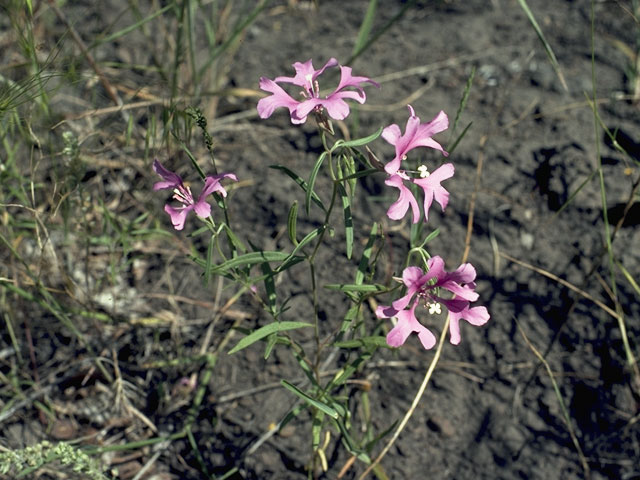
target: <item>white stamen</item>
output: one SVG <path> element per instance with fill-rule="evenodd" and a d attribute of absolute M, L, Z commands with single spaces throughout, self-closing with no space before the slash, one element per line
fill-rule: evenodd
<path fill-rule="evenodd" d="M 429 310 L 429 314 L 441 314 L 441 306 L 440 304 L 436 302 L 437 303 L 430 303 L 428 304 Z"/>
<path fill-rule="evenodd" d="M 428 170 L 428 167 L 424 165 L 420 165 L 418 168 L 418 170 L 420 173 L 420 177 L 423 178 L 427 178 L 430 174 Z"/>

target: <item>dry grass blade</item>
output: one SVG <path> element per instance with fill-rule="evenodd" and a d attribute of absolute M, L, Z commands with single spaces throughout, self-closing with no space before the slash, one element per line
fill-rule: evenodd
<path fill-rule="evenodd" d="M 588 293 L 569 282 L 547 271 L 517 259 L 501 251 L 500 255 L 510 261 L 533 271 L 553 280 L 575 292 L 594 303 L 604 311 L 616 319 L 620 319 L 618 313 Z"/>

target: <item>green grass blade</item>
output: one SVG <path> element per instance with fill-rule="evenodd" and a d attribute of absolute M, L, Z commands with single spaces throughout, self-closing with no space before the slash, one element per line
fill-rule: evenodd
<path fill-rule="evenodd" d="M 475 65 L 467 81 L 456 115 L 451 131 L 451 136 L 455 132 L 460 118 L 466 106 L 469 96 L 475 75 L 476 70 Z"/>
<path fill-rule="evenodd" d="M 365 46 L 368 38 L 371 32 L 377 8 L 377 0 L 370 0 L 365 16 L 359 30 L 358 36 L 352 54 L 354 56 L 360 52 Z"/>
<path fill-rule="evenodd" d="M 369 48 L 389 29 L 398 21 L 402 18 L 409 8 L 413 6 L 416 2 L 416 0 L 408 0 L 404 5 L 399 12 L 386 22 L 369 40 L 364 43 L 360 49 L 349 58 L 345 64 L 350 65 L 365 51 Z"/>
<path fill-rule="evenodd" d="M 135 23 L 108 36 L 97 40 L 89 47 L 89 51 L 90 50 L 100 45 L 111 43 L 115 40 L 120 38 L 136 30 L 143 25 L 163 14 L 167 11 L 175 7 L 175 2 L 173 2 L 144 18 Z"/>
<path fill-rule="evenodd" d="M 451 154 L 454 152 L 459 143 L 466 134 L 473 123 L 474 122 L 470 122 L 456 139 L 451 146 L 447 148 L 448 153 Z"/>
<path fill-rule="evenodd" d="M 518 1 L 528 18 L 542 44 L 551 63 L 565 91 L 568 91 L 568 87 L 565 80 L 556 57 L 550 45 L 547 41 L 541 29 L 527 3 L 526 0 L 518 0 Z"/>

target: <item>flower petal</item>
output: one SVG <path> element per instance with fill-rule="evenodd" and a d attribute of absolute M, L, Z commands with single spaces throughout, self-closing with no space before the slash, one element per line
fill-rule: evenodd
<path fill-rule="evenodd" d="M 470 308 L 468 306 L 460 312 L 450 312 L 450 343 L 457 345 L 459 344 L 461 339 L 460 332 L 460 327 L 459 323 L 462 318 L 472 325 L 477 326 L 481 326 L 488 322 L 490 316 L 487 309 L 483 306 Z"/>
<path fill-rule="evenodd" d="M 169 205 L 165 205 L 164 211 L 170 216 L 173 225 L 176 230 L 181 230 L 184 228 L 185 222 L 188 212 L 192 210 L 195 206 L 191 205 L 175 208 Z"/>
<path fill-rule="evenodd" d="M 288 109 L 292 118 L 292 123 L 303 123 L 305 120 L 294 119 L 293 113 L 300 103 L 287 94 L 275 81 L 262 77 L 259 85 L 262 90 L 273 94 L 261 99 L 256 106 L 260 117 L 264 119 L 269 117 L 273 114 L 274 110 L 280 107 L 284 107 Z"/>
<path fill-rule="evenodd" d="M 402 219 L 405 215 L 410 205 L 412 209 L 413 223 L 418 223 L 420 216 L 420 212 L 418 204 L 413 194 L 404 184 L 404 180 L 399 174 L 393 174 L 385 182 L 386 185 L 399 189 L 399 198 L 388 208 L 387 215 L 390 219 L 397 220 Z"/>
<path fill-rule="evenodd" d="M 386 338 L 387 344 L 394 347 L 398 347 L 404 344 L 410 334 L 416 332 L 424 348 L 428 350 L 432 348 L 436 343 L 436 339 L 432 332 L 422 325 L 415 316 L 415 308 L 419 303 L 417 300 L 409 310 L 402 310 L 396 315 L 397 321 L 396 325 L 388 334 Z"/>
<path fill-rule="evenodd" d="M 182 180 L 180 176 L 175 173 L 170 171 L 163 166 L 157 159 L 154 159 L 153 166 L 154 171 L 164 179 L 164 181 L 154 183 L 153 190 L 156 191 L 162 189 L 172 189 L 182 184 Z"/>
<path fill-rule="evenodd" d="M 232 173 L 225 173 L 212 176 L 207 176 L 205 179 L 205 185 L 200 195 L 199 200 L 200 200 L 214 192 L 218 192 L 221 196 L 226 197 L 227 193 L 223 186 L 220 183 L 221 180 L 225 178 L 230 178 L 235 181 L 237 181 L 236 175 Z"/>
<path fill-rule="evenodd" d="M 429 177 L 411 180 L 422 188 L 424 193 L 424 209 L 425 221 L 428 221 L 428 213 L 434 198 L 441 206 L 443 212 L 448 204 L 449 193 L 445 188 L 440 185 L 442 181 L 452 177 L 455 170 L 453 164 L 448 163 L 441 166 L 428 176 Z"/>

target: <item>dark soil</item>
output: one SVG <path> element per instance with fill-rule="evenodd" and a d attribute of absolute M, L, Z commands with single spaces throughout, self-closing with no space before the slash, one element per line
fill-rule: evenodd
<path fill-rule="evenodd" d="M 447 185 L 452 197 L 444 215 L 432 208 L 429 227 L 442 230 L 428 250 L 454 270 L 463 254 L 470 212 L 474 212 L 469 261 L 477 268 L 479 300 L 491 312 L 491 321 L 480 329 L 464 324 L 460 346 L 445 345 L 442 359 L 415 415 L 381 465 L 391 479 L 572 479 L 586 476 L 549 375 L 523 337 L 547 358 L 593 478 L 640 479 L 639 397 L 626 362 L 617 320 L 593 302 L 593 298 L 616 310 L 603 284 L 610 284 L 600 188 L 596 173 L 599 144 L 615 258 L 637 279 L 640 271 L 640 234 L 637 202 L 617 229 L 637 176 L 640 157 L 640 109 L 629 101 L 629 61 L 615 41 L 634 47 L 639 28 L 627 12 L 629 2 L 595 1 L 595 73 L 602 124 L 615 131 L 631 159 L 614 149 L 595 121 L 584 93 L 591 95 L 590 3 L 565 0 L 528 2 L 557 57 L 569 91 L 564 90 L 523 10 L 515 0 L 448 0 L 417 3 L 352 65 L 355 73 L 380 81 L 381 89 L 367 88 L 368 101 L 346 120 L 352 134 L 364 136 L 393 122 L 405 127 L 408 102 L 425 122 L 444 109 L 453 120 L 472 68 L 476 71 L 468 102 L 455 133 L 445 132 L 438 137 L 445 145 L 471 122 L 472 126 L 451 157 L 457 172 Z M 162 209 L 166 196 L 150 191 L 155 179 L 142 142 L 127 147 L 123 142 L 124 119 L 115 114 L 95 118 L 93 126 L 100 133 L 82 145 L 83 153 L 96 155 L 83 179 L 88 198 L 102 194 L 130 219 L 148 208 L 148 229 L 156 221 L 172 234 L 133 245 L 86 246 L 79 237 L 55 237 L 61 258 L 64 247 L 82 257 L 80 271 L 109 271 L 114 251 L 126 252 L 111 279 L 100 286 L 83 277 L 85 288 L 95 293 L 75 299 L 118 320 L 111 324 L 77 315 L 73 323 L 89 340 L 90 350 L 54 317 L 22 299 L 9 304 L 26 355 L 25 329 L 30 329 L 40 381 L 27 407 L 1 418 L 1 444 L 15 449 L 48 438 L 68 440 L 89 434 L 92 443 L 132 441 L 176 432 L 184 424 L 193 392 L 179 383 L 203 368 L 197 361 L 157 369 L 153 363 L 196 355 L 216 311 L 234 294 L 214 281 L 204 287 L 199 270 L 188 258 L 190 245 L 204 253 L 205 237 L 190 238 L 196 222 L 175 233 Z M 260 343 L 231 356 L 221 354 L 193 429 L 202 459 L 197 459 L 187 439 L 137 450 L 139 456 L 102 457 L 114 467 L 130 464 L 132 476 L 159 451 L 146 478 L 200 479 L 205 469 L 219 475 L 237 466 L 236 479 L 305 479 L 310 447 L 310 418 L 305 413 L 256 448 L 256 441 L 291 410 L 296 398 L 277 384 L 283 378 L 295 383 L 303 375 L 289 351 L 278 346 L 267 361 Z M 305 198 L 294 182 L 267 166 L 281 163 L 306 177 L 321 147 L 313 123 L 292 127 L 284 109 L 261 121 L 255 113 L 256 97 L 230 98 L 200 105 L 208 114 L 220 171 L 234 171 L 243 183 L 230 194 L 228 204 L 236 232 L 259 249 L 291 248 L 285 230 L 290 204 Z M 368 2 L 320 0 L 317 10 L 305 2 L 270 7 L 247 31 L 228 69 L 229 85 L 256 90 L 259 76 L 292 75 L 291 63 L 313 59 L 316 69 L 331 57 L 348 60 Z M 381 432 L 403 417 L 433 356 L 412 336 L 401 350 L 378 350 L 359 378 L 371 385 L 368 393 L 375 431 Z M 396 230 L 384 214 L 394 195 L 379 174 L 359 184 L 354 221 L 359 234 L 356 258 L 373 222 L 383 222 L 389 248 L 378 266 L 381 281 L 400 272 L 410 224 Z M 100 354 L 111 372 L 116 360 L 132 403 L 159 430 L 153 433 L 137 415 L 120 420 L 114 412 L 103 419 L 80 409 L 84 403 L 94 405 L 113 387 L 91 369 L 91 350 Z M 124 2 L 114 0 L 99 4 L 72 2 L 64 10 L 86 41 L 133 23 Z M 293 269 L 282 276 L 280 299 L 291 297 L 286 320 L 304 320 L 312 307 L 307 269 Z M 213 326 L 213 346 L 238 318 L 243 329 L 256 329 L 270 319 L 246 294 Z M 355 263 L 345 258 L 340 228 L 320 259 L 320 282 L 351 281 Z M 137 32 L 118 45 L 106 44 L 93 51 L 98 60 L 150 64 L 149 49 Z M 75 111 L 111 105 L 103 92 L 96 99 L 84 79 L 53 96 L 53 108 Z M 632 345 L 636 346 L 640 325 L 638 294 L 617 270 L 616 289 Z M 322 292 L 323 335 L 339 326 L 349 302 L 339 295 Z M 123 85 L 167 97 L 157 78 L 108 70 Z M 196 178 L 184 154 L 154 145 L 149 152 L 186 177 Z M 329 471 L 319 478 L 336 478 L 349 457 L 334 431 L 328 451 Z M 374 31 L 398 13 L 405 2 L 380 2 Z M 299 231 L 307 233 L 322 219 L 314 212 L 300 220 Z M 393 148 L 380 139 L 372 145 L 379 157 L 389 159 Z M 50 406 L 56 421 L 40 416 L 34 398 Z M 62 127 L 87 132 L 87 120 L 75 120 Z M 365 466 L 357 461 L 343 478 L 357 478 Z M 65 27 L 54 23 L 41 31 L 61 35 Z M 135 111 L 137 125 L 149 129 L 148 118 Z M 295 339 L 311 346 L 312 335 L 301 331 Z M 84 107 L 69 105 L 69 95 L 85 99 Z M 560 282 L 569 282 L 592 298 L 587 299 Z M 326 368 L 334 368 L 345 358 L 339 353 Z M 16 362 L 2 357 L 3 373 Z M 201 153 L 198 131 L 190 145 Z M 23 361 L 24 375 L 32 375 L 31 364 Z M 362 393 L 355 385 L 349 393 L 359 400 Z M 320 178 L 318 190 L 324 192 L 329 182 Z M 544 276 L 526 263 L 557 277 Z"/>

